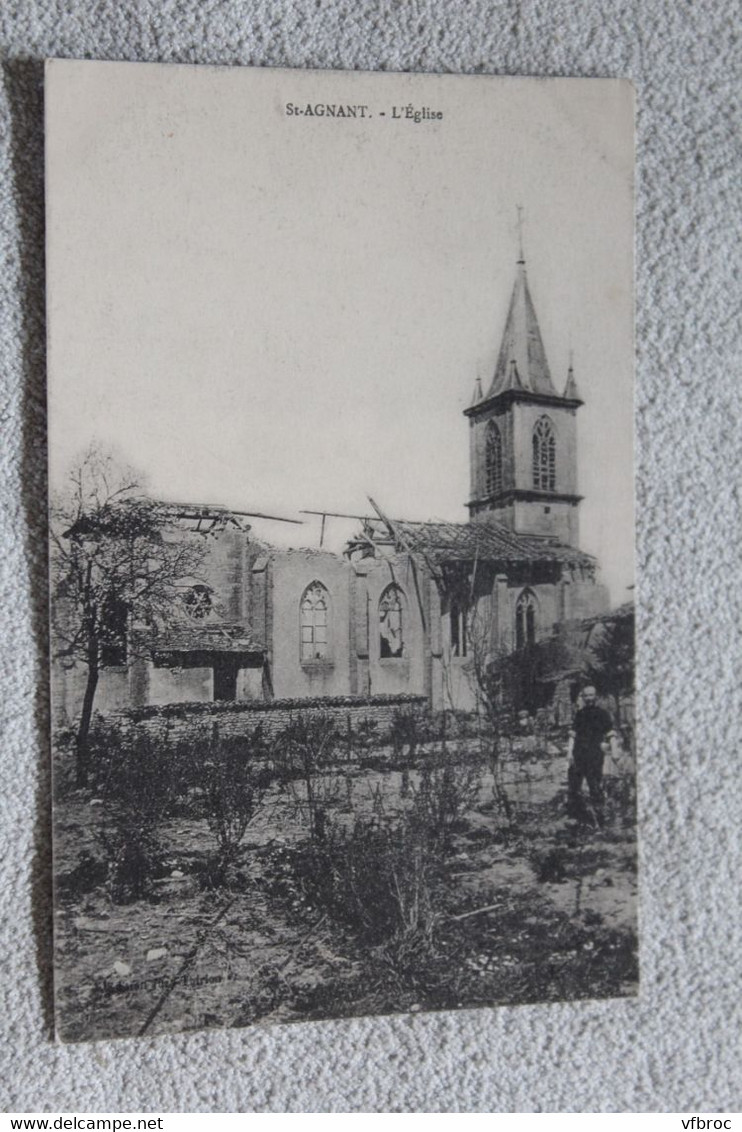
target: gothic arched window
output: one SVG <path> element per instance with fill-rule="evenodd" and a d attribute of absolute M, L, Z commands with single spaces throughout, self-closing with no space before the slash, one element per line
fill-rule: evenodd
<path fill-rule="evenodd" d="M 401 590 L 396 584 L 392 583 L 383 591 L 379 603 L 379 625 L 380 655 L 381 659 L 400 658 L 404 655 L 404 598 Z"/>
<path fill-rule="evenodd" d="M 329 652 L 329 595 L 327 590 L 318 580 L 308 586 L 302 597 L 300 607 L 301 637 L 301 658 L 302 662 L 327 659 Z"/>
<path fill-rule="evenodd" d="M 536 635 L 536 602 L 534 594 L 529 590 L 523 590 L 516 604 L 515 619 L 515 637 L 516 649 L 520 650 L 535 643 Z"/>
<path fill-rule="evenodd" d="M 492 496 L 502 491 L 503 465 L 502 440 L 500 431 L 495 421 L 490 421 L 486 428 L 485 451 L 485 486 L 487 496 Z"/>
<path fill-rule="evenodd" d="M 555 459 L 556 444 L 553 426 L 548 417 L 544 416 L 537 421 L 533 431 L 532 442 L 533 470 L 533 487 L 539 490 L 554 491 L 556 486 Z"/>

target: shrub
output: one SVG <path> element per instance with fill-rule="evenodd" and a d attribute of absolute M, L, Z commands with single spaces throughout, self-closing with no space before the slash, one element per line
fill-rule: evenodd
<path fill-rule="evenodd" d="M 113 812 L 125 820 L 132 816 L 145 824 L 155 825 L 169 814 L 175 801 L 187 788 L 178 766 L 174 764 L 171 725 L 166 721 L 156 730 L 121 727 L 113 722 L 100 720 L 91 734 L 91 769 L 90 780 L 94 790 L 104 801 L 108 812 Z"/>
<path fill-rule="evenodd" d="M 109 867 L 107 861 L 101 859 L 87 850 L 83 850 L 73 868 L 66 872 L 59 873 L 56 878 L 56 891 L 59 898 L 75 900 L 91 892 L 107 881 L 109 873 Z"/>
<path fill-rule="evenodd" d="M 145 822 L 130 821 L 126 824 L 120 821 L 100 831 L 100 839 L 106 852 L 107 866 L 107 885 L 111 899 L 116 904 L 129 904 L 152 895 L 152 880 L 164 872 L 162 847 L 156 829 Z"/>
<path fill-rule="evenodd" d="M 263 733 L 259 726 L 251 735 L 236 739 L 220 740 L 218 726 L 213 724 L 209 744 L 202 752 L 195 770 L 202 784 L 206 821 L 217 845 L 217 852 L 207 872 L 209 884 L 218 888 L 226 883 L 249 824 L 261 808 L 266 793 L 275 778 L 275 771 Z"/>
<path fill-rule="evenodd" d="M 55 800 L 60 801 L 71 793 L 76 787 L 76 734 L 73 728 L 63 727 L 55 731 L 52 737 L 53 765 L 53 785 Z"/>
<path fill-rule="evenodd" d="M 90 737 L 90 781 L 103 803 L 104 824 L 98 835 L 106 855 L 108 870 L 107 884 L 114 903 L 130 903 L 151 894 L 151 880 L 161 871 L 163 854 L 159 833 L 161 822 L 171 813 L 176 801 L 185 789 L 185 784 L 172 766 L 169 726 L 166 722 L 156 733 L 122 726 L 98 719 Z"/>
<path fill-rule="evenodd" d="M 353 732 L 353 742 L 356 751 L 361 753 L 365 752 L 380 744 L 379 726 L 378 721 L 372 718 L 364 717 L 357 725 Z"/>
<path fill-rule="evenodd" d="M 427 961 L 434 949 L 436 927 L 442 916 L 437 895 L 442 889 L 444 859 L 451 850 L 453 835 L 466 810 L 474 804 L 480 787 L 480 775 L 478 769 L 451 765 L 441 759 L 424 767 L 416 785 L 410 787 L 411 800 L 407 808 L 389 818 L 379 797 L 372 818 L 357 818 L 350 828 L 330 826 L 321 841 L 317 839 L 293 851 L 294 879 L 307 901 L 352 929 L 362 945 L 378 948 L 377 957 L 401 986 L 417 985 L 425 976 Z"/>
<path fill-rule="evenodd" d="M 424 828 L 426 839 L 432 850 L 444 857 L 450 850 L 453 835 L 467 810 L 475 805 L 481 786 L 481 775 L 478 768 L 459 761 L 451 761 L 443 755 L 434 761 L 426 763 L 422 768 L 418 786 L 412 786 L 413 802 L 412 811 L 416 821 Z"/>
<path fill-rule="evenodd" d="M 332 827 L 321 844 L 316 842 L 294 852 L 295 878 L 308 902 L 353 929 L 363 945 L 371 946 L 383 944 L 398 936 L 414 933 L 430 938 L 434 922 L 431 895 L 431 872 L 435 864 L 428 853 L 423 831 L 408 815 L 394 831 L 385 828 L 373 819 L 357 819 L 350 829 Z"/>
<path fill-rule="evenodd" d="M 420 723 L 414 712 L 408 711 L 395 711 L 390 731 L 390 740 L 396 759 L 411 763 L 414 759 L 420 738 Z"/>
<path fill-rule="evenodd" d="M 205 871 L 209 885 L 219 886 L 225 883 L 249 824 L 261 806 L 265 793 L 275 776 L 267 745 L 260 725 L 245 737 L 221 739 L 217 725 L 206 721 L 190 729 L 186 737 L 173 742 L 172 723 L 166 718 L 153 727 L 121 726 L 120 722 L 98 720 L 91 736 L 91 781 L 103 802 L 104 827 L 99 836 L 107 855 L 109 887 L 113 901 L 126 904 L 151 893 L 151 880 L 162 871 L 163 852 L 160 840 L 161 823 L 184 810 L 192 812 L 195 797 L 216 843 L 216 850 Z"/>
<path fill-rule="evenodd" d="M 275 750 L 281 767 L 281 775 L 288 788 L 292 791 L 297 808 L 300 812 L 306 809 L 311 839 L 322 841 L 326 834 L 329 806 L 338 799 L 342 785 L 340 775 L 332 766 L 336 756 L 340 738 L 334 718 L 326 715 L 299 714 L 277 738 Z M 305 795 L 302 800 L 292 785 L 298 777 L 303 783 Z"/>

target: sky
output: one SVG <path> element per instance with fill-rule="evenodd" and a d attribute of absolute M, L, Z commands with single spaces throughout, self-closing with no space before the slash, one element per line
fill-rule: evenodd
<path fill-rule="evenodd" d="M 139 471 L 156 498 L 211 503 L 305 519 L 303 527 L 255 521 L 255 533 L 281 545 L 318 545 L 320 521 L 299 513 L 310 509 L 367 514 L 369 494 L 393 517 L 465 521 L 469 484 L 468 422 L 463 416 L 478 376 L 486 389 L 491 380 L 514 279 L 518 247 L 516 206 L 521 206 L 529 283 L 555 385 L 562 390 L 571 351 L 584 406 L 577 415 L 582 549 L 598 556 L 613 602 L 625 601 L 633 576 L 633 105 L 630 85 L 614 80 L 549 80 L 322 72 L 54 61 L 47 72 L 47 239 L 50 480 L 59 490 L 69 467 L 93 439 Z M 302 109 L 330 104 L 367 108 L 356 119 L 287 113 L 288 104 Z M 357 523 L 329 522 L 326 544 L 338 549 Z M 407 118 L 406 107 L 443 117 Z"/>

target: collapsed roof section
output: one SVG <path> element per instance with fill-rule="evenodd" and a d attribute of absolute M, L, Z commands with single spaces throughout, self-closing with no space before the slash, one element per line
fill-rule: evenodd
<path fill-rule="evenodd" d="M 357 553 L 368 556 L 385 548 L 420 556 L 433 565 L 474 561 L 500 563 L 504 567 L 534 563 L 560 563 L 566 566 L 595 571 L 596 558 L 555 540 L 519 534 L 499 524 L 491 522 L 484 523 L 420 522 L 381 517 L 365 521 L 361 532 L 349 542 L 346 553 L 351 556 Z"/>
<path fill-rule="evenodd" d="M 62 533 L 64 538 L 83 538 L 91 534 L 109 533 L 113 535 L 128 533 L 125 524 L 129 522 L 129 533 L 136 532 L 136 523 L 139 517 L 145 515 L 151 520 L 164 524 L 176 524 L 183 529 L 206 535 L 212 535 L 228 529 L 250 533 L 251 525 L 246 519 L 255 518 L 301 526 L 304 521 L 255 511 L 248 512 L 217 504 L 196 504 L 154 499 L 144 496 L 132 496 L 127 498 L 113 499 L 87 513 L 83 513 Z"/>
<path fill-rule="evenodd" d="M 200 662 L 210 664 L 214 654 L 238 654 L 246 665 L 262 664 L 266 651 L 265 644 L 257 640 L 249 626 L 244 624 L 209 623 L 198 627 L 180 626 L 168 628 L 149 641 L 149 645 L 156 665 L 174 666 L 191 666 Z"/>

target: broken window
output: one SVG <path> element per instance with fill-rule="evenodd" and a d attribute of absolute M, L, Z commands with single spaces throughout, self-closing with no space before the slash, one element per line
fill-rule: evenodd
<path fill-rule="evenodd" d="M 301 620 L 301 658 L 303 662 L 327 658 L 329 645 L 329 595 L 325 587 L 316 580 L 308 586 L 303 595 L 300 608 Z"/>
<path fill-rule="evenodd" d="M 532 442 L 533 470 L 533 487 L 539 490 L 550 491 L 555 490 L 555 450 L 556 446 L 553 426 L 548 417 L 544 416 L 537 421 L 533 431 Z"/>
<path fill-rule="evenodd" d="M 127 665 L 127 645 L 128 605 L 112 594 L 106 600 L 103 606 L 101 616 L 100 647 L 100 667 L 118 667 Z"/>
<path fill-rule="evenodd" d="M 485 452 L 485 468 L 486 494 L 490 496 L 501 493 L 503 484 L 503 464 L 502 441 L 500 430 L 495 421 L 490 421 L 486 429 Z"/>
<path fill-rule="evenodd" d="M 404 654 L 403 598 L 401 589 L 395 584 L 391 584 L 383 592 L 380 599 L 379 608 L 380 657 L 384 659 L 393 658 L 401 658 Z"/>
<path fill-rule="evenodd" d="M 208 587 L 202 584 L 198 584 L 189 588 L 183 596 L 183 603 L 187 616 L 193 620 L 203 620 L 208 617 L 212 609 L 212 603 L 211 592 Z"/>
<path fill-rule="evenodd" d="M 460 598 L 454 597 L 451 602 L 450 615 L 450 633 L 451 655 L 455 657 L 467 657 L 467 626 L 468 604 Z"/>
<path fill-rule="evenodd" d="M 516 649 L 520 650 L 535 643 L 536 633 L 536 602 L 534 594 L 529 590 L 523 590 L 516 604 L 516 620 L 515 627 Z"/>

